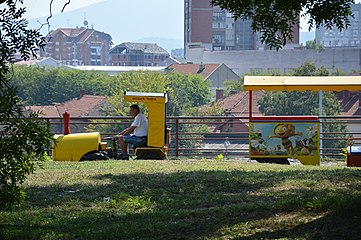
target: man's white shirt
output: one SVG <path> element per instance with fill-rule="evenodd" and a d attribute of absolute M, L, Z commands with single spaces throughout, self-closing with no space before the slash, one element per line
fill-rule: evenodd
<path fill-rule="evenodd" d="M 136 127 L 133 133 L 134 135 L 138 137 L 147 136 L 148 134 L 148 121 L 146 117 L 142 114 L 139 113 L 134 119 L 133 123 L 130 125 Z"/>

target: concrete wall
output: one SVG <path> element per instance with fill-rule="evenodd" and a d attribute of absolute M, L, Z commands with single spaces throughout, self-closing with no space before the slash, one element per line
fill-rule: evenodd
<path fill-rule="evenodd" d="M 283 49 L 278 51 L 262 50 L 225 51 L 207 51 L 199 47 L 187 49 L 186 61 L 200 64 L 201 63 L 205 64 L 212 63 L 223 63 L 233 70 L 236 74 L 241 75 L 252 72 L 278 71 L 283 74 L 291 71 L 292 69 L 300 67 L 306 60 L 314 63 L 318 67 L 324 66 L 332 71 L 338 69 L 348 73 L 361 70 L 361 48 L 329 48 L 320 50 L 308 49 Z"/>

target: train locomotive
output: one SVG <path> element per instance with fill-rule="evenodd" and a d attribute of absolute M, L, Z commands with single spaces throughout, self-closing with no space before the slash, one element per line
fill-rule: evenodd
<path fill-rule="evenodd" d="M 148 110 L 148 129 L 147 146 L 134 146 L 134 158 L 139 159 L 167 159 L 167 154 L 168 146 L 170 139 L 170 129 L 167 129 L 166 124 L 166 114 L 167 92 L 157 93 L 136 92 L 124 91 L 124 100 L 130 102 L 144 103 Z M 73 134 L 65 131 L 64 134 L 58 134 L 54 136 L 54 140 L 52 148 L 52 157 L 54 161 L 72 161 L 95 160 L 121 159 L 121 151 L 118 143 L 116 137 L 107 137 L 103 142 L 99 132 L 79 133 L 75 133 Z"/>

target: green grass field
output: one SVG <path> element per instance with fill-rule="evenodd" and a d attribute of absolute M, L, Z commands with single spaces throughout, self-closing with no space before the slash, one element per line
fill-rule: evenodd
<path fill-rule="evenodd" d="M 25 206 L 11 211 L 0 212 L 0 239 L 361 239 L 361 169 L 338 166 L 312 166 L 263 164 L 237 161 L 191 160 L 143 161 L 112 161 L 90 162 L 48 162 L 34 174 L 30 175 L 24 187 L 28 196 Z"/>

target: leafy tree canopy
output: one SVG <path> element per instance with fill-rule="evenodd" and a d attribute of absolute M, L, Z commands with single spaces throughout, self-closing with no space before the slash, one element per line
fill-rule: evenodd
<path fill-rule="evenodd" d="M 166 75 L 169 82 L 168 87 L 170 94 L 169 106 L 168 104 L 169 115 L 177 116 L 180 115 L 192 115 L 192 109 L 193 109 L 208 103 L 211 95 L 208 83 L 204 80 L 202 76 L 198 75 L 192 75 L 190 74 L 184 75 L 177 73 L 171 73 Z"/>
<path fill-rule="evenodd" d="M 316 42 L 316 39 L 313 40 L 307 41 L 306 42 L 306 49 L 323 49 L 323 45 Z"/>
<path fill-rule="evenodd" d="M 25 105 L 48 105 L 54 103 L 60 103 L 77 97 L 82 93 L 94 95 L 110 96 L 114 83 L 114 77 L 109 76 L 105 73 L 97 71 L 90 71 L 90 72 L 72 69 L 34 66 L 14 66 L 13 79 L 13 83 L 18 89 L 18 95 L 22 100 Z"/>
<path fill-rule="evenodd" d="M 207 83 L 200 75 L 184 75 L 177 73 L 170 73 L 164 74 L 157 72 L 134 72 L 124 73 L 115 77 L 113 80 L 113 90 L 108 99 L 110 105 L 108 109 L 103 110 L 109 114 L 107 115 L 120 116 L 128 116 L 129 107 L 131 103 L 124 101 L 124 90 L 128 90 L 138 92 L 162 92 L 167 89 L 168 93 L 167 116 L 190 115 L 197 114 L 198 107 L 209 102 L 211 94 Z M 100 128 L 96 126 L 91 126 L 90 130 L 98 130 L 104 132 L 109 132 L 120 131 L 123 126 L 112 126 L 108 125 Z M 143 113 L 147 114 L 146 112 L 146 108 L 140 104 Z"/>
<path fill-rule="evenodd" d="M 177 73 L 172 73 L 164 74 L 157 72 L 132 72 L 126 73 L 117 76 L 113 88 L 113 92 L 109 98 L 109 100 L 112 105 L 114 115 L 127 115 L 129 103 L 123 102 L 124 90 L 128 89 L 132 91 L 147 92 L 162 92 L 166 89 L 168 92 L 169 98 L 167 110 L 168 110 L 168 115 L 174 116 L 187 114 L 191 108 L 203 105 L 209 102 L 211 94 L 207 83 L 200 75 L 184 75 Z"/>
<path fill-rule="evenodd" d="M 17 94 L 17 90 L 11 82 L 13 74 L 11 68 L 15 60 L 14 56 L 17 52 L 25 61 L 31 57 L 36 57 L 36 52 L 40 46 L 44 46 L 44 39 L 37 30 L 27 30 L 27 21 L 21 17 L 25 13 L 25 8 L 18 8 L 16 4 L 22 0 L 14 1 L 8 0 L 0 10 L 0 112 L 0 208 L 8 208 L 13 206 L 20 205 L 24 202 L 26 194 L 22 189 L 21 185 L 26 179 L 27 175 L 31 173 L 35 170 L 36 166 L 46 159 L 45 154 L 49 146 L 51 138 L 47 125 L 39 120 L 36 112 L 32 114 L 26 119 L 22 111 L 23 107 Z"/>
<path fill-rule="evenodd" d="M 259 105 L 259 109 L 263 114 L 268 115 L 318 115 L 318 92 L 307 91 L 305 92 L 294 91 L 290 92 L 286 91 L 267 91 L 263 96 L 258 103 Z M 301 66 L 295 70 L 293 75 L 298 76 L 328 76 L 329 74 L 328 70 L 324 67 L 317 68 L 312 62 L 306 62 Z M 323 115 L 338 115 L 341 109 L 333 93 L 325 92 L 323 95 Z"/>
<path fill-rule="evenodd" d="M 294 0 L 290 1 L 278 0 L 211 0 L 212 6 L 217 6 L 234 14 L 235 19 L 252 20 L 252 29 L 256 32 L 262 32 L 261 41 L 265 43 L 272 48 L 278 49 L 285 45 L 287 40 L 292 39 L 293 27 L 300 25 L 300 17 L 308 17 L 309 30 L 314 27 L 318 27 L 322 25 L 329 29 L 334 26 L 341 30 L 350 25 L 349 17 L 352 16 L 350 4 L 354 4 L 355 0 Z"/>

